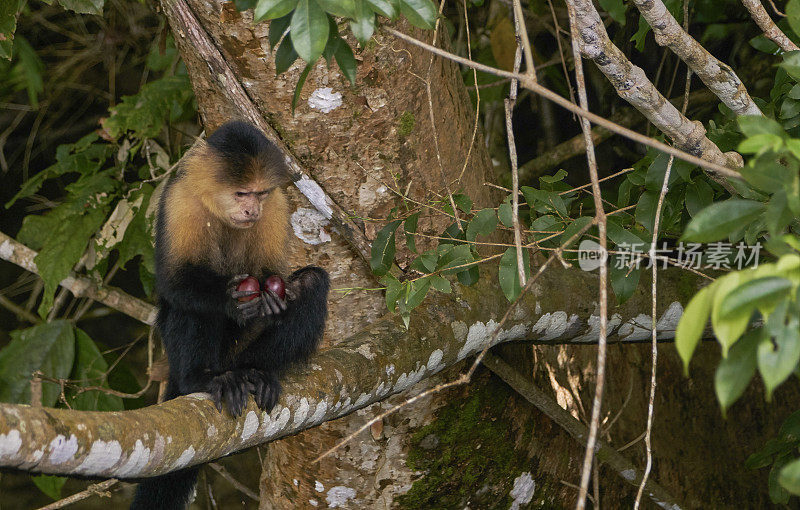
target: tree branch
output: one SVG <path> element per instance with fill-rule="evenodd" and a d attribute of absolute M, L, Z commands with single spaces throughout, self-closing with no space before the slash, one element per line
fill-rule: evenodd
<path fill-rule="evenodd" d="M 716 96 L 737 115 L 763 115 L 750 96 L 745 86 L 730 66 L 718 60 L 680 26 L 661 0 L 632 0 L 652 29 L 658 44 L 667 47 L 689 66 L 692 70 Z"/>
<path fill-rule="evenodd" d="M 138 410 L 115 412 L 87 412 L 0 403 L 0 466 L 42 473 L 123 478 L 147 477 L 212 460 L 255 445 L 268 442 L 340 417 L 405 390 L 425 378 L 457 363 L 487 347 L 507 304 L 496 283 L 497 271 L 485 269 L 474 287 L 454 287 L 454 295 L 431 295 L 427 306 L 418 308 L 407 330 L 398 316 L 383 318 L 335 347 L 317 353 L 305 368 L 290 373 L 284 381 L 284 396 L 270 414 L 260 412 L 251 401 L 242 417 L 234 419 L 217 411 L 204 394 L 194 394 Z M 498 334 L 495 343 L 531 338 L 544 343 L 587 343 L 597 340 L 599 324 L 595 295 L 586 291 L 595 280 L 594 275 L 571 269 L 551 268 L 537 280 L 518 311 Z M 673 337 L 683 306 L 698 286 L 686 283 L 692 276 L 677 270 L 664 270 L 660 279 L 664 307 L 658 322 L 659 338 Z M 609 318 L 609 342 L 642 341 L 650 336 L 649 318 L 639 312 L 649 306 L 649 296 L 639 292 Z"/>
<path fill-rule="evenodd" d="M 761 29 L 766 37 L 776 43 L 782 50 L 787 52 L 800 49 L 797 45 L 786 36 L 774 22 L 762 4 L 760 0 L 742 0 L 742 2 L 749 12 L 754 20 Z"/>

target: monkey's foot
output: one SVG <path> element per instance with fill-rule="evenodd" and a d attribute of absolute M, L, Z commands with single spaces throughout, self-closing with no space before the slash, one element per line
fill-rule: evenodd
<path fill-rule="evenodd" d="M 245 371 L 228 371 L 213 378 L 208 385 L 208 393 L 210 393 L 213 400 L 218 411 L 222 413 L 222 407 L 224 403 L 233 417 L 237 417 L 242 414 L 247 402 L 250 393 L 253 393 L 255 388 L 247 376 Z"/>
<path fill-rule="evenodd" d="M 276 405 L 281 392 L 281 386 L 277 378 L 270 372 L 254 369 L 246 370 L 246 377 L 254 389 L 252 390 L 257 406 L 262 410 L 268 412 Z"/>

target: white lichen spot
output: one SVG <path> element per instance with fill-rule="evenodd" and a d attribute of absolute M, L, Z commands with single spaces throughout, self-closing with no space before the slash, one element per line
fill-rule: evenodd
<path fill-rule="evenodd" d="M 298 487 L 299 485 L 299 481 L 297 479 L 293 479 L 293 483 L 295 487 Z"/>
<path fill-rule="evenodd" d="M 309 499 L 309 504 L 310 504 L 315 507 L 317 507 L 319 503 L 318 502 L 317 500 L 313 499 Z"/>
<path fill-rule="evenodd" d="M 375 354 L 371 352 L 370 347 L 368 344 L 362 344 L 355 350 L 369 360 L 373 360 L 375 358 Z"/>
<path fill-rule="evenodd" d="M 315 481 L 315 490 L 318 492 L 323 492 L 324 490 L 324 485 L 319 481 Z"/>
<path fill-rule="evenodd" d="M 432 352 L 426 365 L 427 369 L 432 372 L 438 372 L 442 367 L 440 366 L 443 356 L 443 352 L 441 349 L 437 349 Z"/>
<path fill-rule="evenodd" d="M 544 341 L 548 340 L 552 340 L 560 336 L 565 333 L 569 324 L 569 318 L 566 312 L 562 311 L 558 311 L 551 313 L 547 313 L 541 316 L 532 329 L 532 333 L 541 335 L 539 339 Z"/>
<path fill-rule="evenodd" d="M 36 450 L 32 452 L 31 457 L 34 462 L 37 463 L 40 461 L 43 456 L 44 452 L 44 447 L 41 448 Z"/>
<path fill-rule="evenodd" d="M 390 376 L 394 374 L 395 370 L 395 366 L 392 364 L 391 364 L 385 368 L 385 369 L 387 376 Z"/>
<path fill-rule="evenodd" d="M 258 429 L 259 425 L 259 421 L 257 415 L 254 411 L 249 411 L 246 416 L 241 434 L 242 441 L 245 441 L 251 437 Z"/>
<path fill-rule="evenodd" d="M 78 444 L 76 436 L 73 434 L 67 439 L 64 435 L 59 435 L 49 443 L 49 464 L 57 465 L 72 459 L 78 448 Z"/>
<path fill-rule="evenodd" d="M 461 360 L 474 353 L 480 351 L 488 346 L 498 325 L 494 320 L 490 320 L 486 323 L 478 322 L 469 327 L 465 342 L 458 354 L 457 359 Z M 500 330 L 491 345 L 493 345 L 509 339 L 523 338 L 528 328 L 527 324 L 519 324 L 508 330 Z"/>
<path fill-rule="evenodd" d="M 522 506 L 530 503 L 533 497 L 535 489 L 535 483 L 529 472 L 524 472 L 514 480 L 514 485 L 509 495 L 513 500 L 509 510 L 517 510 Z"/>
<path fill-rule="evenodd" d="M 683 306 L 678 302 L 672 302 L 664 312 L 661 317 L 657 322 L 657 330 L 659 333 L 659 338 L 671 338 L 673 337 L 679 321 L 684 311 Z"/>
<path fill-rule="evenodd" d="M 329 224 L 329 219 L 321 212 L 316 209 L 300 207 L 291 215 L 290 222 L 292 226 L 295 236 L 310 245 L 317 245 L 331 241 L 331 237 L 327 232 L 324 227 Z"/>
<path fill-rule="evenodd" d="M 189 464 L 194 457 L 196 452 L 193 446 L 190 446 L 186 449 L 182 453 L 174 463 L 171 469 L 179 469 Z"/>
<path fill-rule="evenodd" d="M 8 260 L 12 257 L 14 253 L 14 249 L 12 245 L 9 240 L 5 240 L 0 246 L 0 258 L 5 259 L 3 260 Z"/>
<path fill-rule="evenodd" d="M 403 391 L 406 389 L 411 387 L 421 380 L 427 370 L 427 366 L 423 365 L 417 370 L 402 374 L 398 379 L 394 386 L 393 390 L 395 393 Z"/>
<path fill-rule="evenodd" d="M 647 339 L 651 336 L 651 317 L 645 314 L 638 314 L 637 316 L 631 319 L 619 327 L 618 334 L 623 341 L 639 341 Z"/>
<path fill-rule="evenodd" d="M 281 408 L 279 413 L 273 412 L 271 419 L 268 423 L 265 430 L 264 435 L 265 438 L 273 437 L 282 431 L 291 418 L 291 411 L 286 407 Z"/>
<path fill-rule="evenodd" d="M 327 114 L 342 105 L 342 94 L 338 92 L 333 92 L 331 87 L 326 87 L 324 88 L 319 88 L 313 91 L 308 100 L 308 103 L 311 108 L 319 110 Z"/>
<path fill-rule="evenodd" d="M 300 179 L 294 182 L 295 185 L 319 212 L 321 212 L 326 218 L 330 219 L 333 213 L 327 201 L 325 193 L 317 183 L 304 174 Z"/>
<path fill-rule="evenodd" d="M 310 419 L 311 423 L 317 423 L 321 422 L 328 408 L 328 404 L 323 400 L 318 403 L 313 414 Z"/>
<path fill-rule="evenodd" d="M 345 507 L 348 500 L 355 498 L 356 494 L 355 490 L 351 488 L 343 486 L 334 486 L 327 493 L 326 500 L 330 508 Z"/>
<path fill-rule="evenodd" d="M 635 477 L 635 470 L 631 469 L 627 469 L 620 472 L 620 474 L 625 480 L 629 481 L 633 481 Z"/>
<path fill-rule="evenodd" d="M 150 458 L 150 449 L 144 446 L 144 445 L 141 441 L 137 439 L 133 449 L 126 462 L 115 472 L 116 476 L 122 477 L 133 476 L 140 473 L 142 469 L 146 466 Z"/>
<path fill-rule="evenodd" d="M 211 438 L 217 435 L 217 429 L 214 425 L 210 425 L 207 430 L 207 435 L 210 439 Z"/>
<path fill-rule="evenodd" d="M 370 397 L 367 393 L 362 393 L 357 399 L 354 404 L 354 407 L 359 408 L 363 406 L 369 401 Z"/>
<path fill-rule="evenodd" d="M 321 371 L 324 369 L 319 365 L 315 364 L 311 364 L 311 369 L 315 371 Z"/>
<path fill-rule="evenodd" d="M 82 474 L 91 474 L 100 475 L 114 466 L 119 461 L 122 456 L 122 451 L 120 443 L 116 440 L 108 441 L 97 440 L 92 443 L 89 453 L 81 464 L 75 469 L 75 473 Z"/>
<path fill-rule="evenodd" d="M 16 455 L 21 447 L 22 441 L 20 433 L 18 429 L 12 429 L 6 434 L 0 434 L 0 458 Z"/>
<path fill-rule="evenodd" d="M 304 396 L 301 400 L 298 408 L 295 412 L 293 423 L 293 427 L 298 427 L 304 423 L 307 417 L 309 409 L 309 402 Z"/>
<path fill-rule="evenodd" d="M 600 317 L 597 315 L 591 314 L 587 321 L 588 328 L 585 333 L 573 339 L 574 342 L 594 342 L 598 341 L 600 329 Z M 607 335 L 611 335 L 621 323 L 621 317 L 619 314 L 615 314 L 607 320 Z"/>

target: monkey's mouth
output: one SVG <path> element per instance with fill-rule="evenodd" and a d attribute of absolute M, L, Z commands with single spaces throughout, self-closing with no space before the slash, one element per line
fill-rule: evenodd
<path fill-rule="evenodd" d="M 253 218 L 245 219 L 238 219 L 231 216 L 231 222 L 234 227 L 244 229 L 252 227 L 257 221 L 257 219 L 251 219 Z"/>

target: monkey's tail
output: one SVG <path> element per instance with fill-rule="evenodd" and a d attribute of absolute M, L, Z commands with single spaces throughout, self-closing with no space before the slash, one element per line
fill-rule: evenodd
<path fill-rule="evenodd" d="M 196 482 L 199 468 L 193 467 L 142 481 L 138 486 L 130 510 L 182 510 L 187 507 L 188 501 Z"/>

